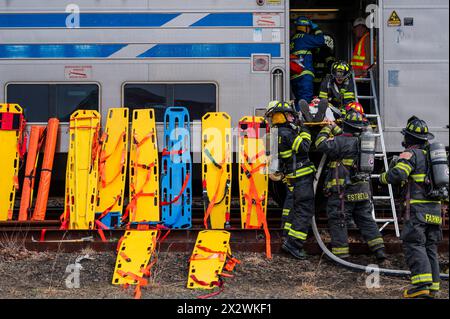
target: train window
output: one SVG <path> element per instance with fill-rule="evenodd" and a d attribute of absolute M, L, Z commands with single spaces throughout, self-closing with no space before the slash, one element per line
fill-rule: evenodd
<path fill-rule="evenodd" d="M 24 109 L 25 116 L 28 122 L 47 122 L 50 117 L 55 117 L 59 118 L 61 122 L 68 122 L 70 118 L 70 114 L 78 109 L 88 109 L 99 110 L 99 86 L 96 84 L 23 84 L 9 83 L 6 89 L 6 97 L 7 103 L 16 103 L 21 105 Z"/>
<path fill-rule="evenodd" d="M 184 106 L 189 109 L 190 113 L 191 120 L 200 120 L 206 112 L 216 112 L 216 86 L 213 84 L 176 84 L 178 85 L 173 85 L 174 89 L 174 106 Z"/>
<path fill-rule="evenodd" d="M 68 122 L 72 113 L 78 109 L 82 109 L 99 110 L 99 92 L 98 85 L 92 84 L 79 84 L 77 85 L 56 85 L 56 97 L 55 101 L 56 109 L 56 116 L 63 122 Z"/>
<path fill-rule="evenodd" d="M 124 88 L 124 105 L 132 110 L 133 109 L 140 109 L 151 108 L 155 109 L 156 117 L 157 121 L 162 121 L 165 108 L 169 105 L 169 101 L 167 89 L 167 85 L 163 84 L 126 84 Z"/>
<path fill-rule="evenodd" d="M 24 110 L 24 114 L 27 121 L 34 122 L 47 122 L 50 115 L 54 112 L 50 108 L 51 103 L 50 98 L 50 90 L 49 85 L 43 84 L 9 84 L 7 87 L 6 99 L 7 103 L 12 103 L 21 105 Z"/>
<path fill-rule="evenodd" d="M 154 108 L 156 115 L 156 121 L 162 122 L 165 110 L 169 106 L 184 106 L 189 110 L 191 120 L 200 120 L 203 115 L 208 112 L 214 112 L 217 108 L 217 88 L 215 84 L 209 83 L 168 83 L 164 84 L 158 83 L 147 84 L 141 83 L 135 83 L 131 84 L 125 84 L 124 89 L 124 106 L 134 109 L 143 108 Z"/>

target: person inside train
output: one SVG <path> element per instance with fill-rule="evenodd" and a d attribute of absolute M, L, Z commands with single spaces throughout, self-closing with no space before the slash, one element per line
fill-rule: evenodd
<path fill-rule="evenodd" d="M 298 112 L 298 104 L 300 100 L 305 100 L 308 105 L 313 98 L 314 94 L 314 87 L 313 83 L 315 75 L 314 73 L 313 50 L 325 46 L 326 44 L 325 38 L 322 32 L 316 24 L 306 17 L 301 16 L 296 19 L 295 22 L 297 33 L 292 37 L 290 45 L 291 57 L 290 66 L 291 64 L 291 85 L 293 93 L 295 97 L 296 107 Z"/>
<path fill-rule="evenodd" d="M 355 73 L 355 77 L 360 77 L 367 78 L 367 74 L 368 70 L 371 66 L 371 58 L 372 52 L 370 42 L 370 31 L 366 23 L 366 18 L 360 17 L 354 21 L 353 28 L 353 32 L 355 39 L 356 44 L 354 48 L 353 55 L 351 62 L 351 65 Z"/>
<path fill-rule="evenodd" d="M 356 100 L 354 84 L 351 75 L 352 75 L 350 67 L 348 63 L 344 61 L 340 61 L 333 63 L 330 74 L 328 74 L 322 82 L 320 91 L 319 96 L 320 99 L 324 99 L 326 100 L 343 113 L 344 113 L 345 107 L 350 103 Z"/>

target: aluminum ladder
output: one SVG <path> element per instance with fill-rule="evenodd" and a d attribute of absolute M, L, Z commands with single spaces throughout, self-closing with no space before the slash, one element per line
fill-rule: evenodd
<path fill-rule="evenodd" d="M 383 159 L 385 171 L 388 171 L 389 166 L 388 162 L 381 118 L 380 116 L 378 100 L 376 90 L 375 83 L 372 70 L 369 70 L 369 78 L 356 78 L 354 72 L 352 76 L 355 92 L 355 97 L 356 101 L 365 100 L 369 100 L 372 104 L 375 113 L 365 115 L 369 119 L 376 119 L 376 127 L 375 136 L 378 138 L 381 145 L 381 153 L 375 153 L 375 159 Z M 372 216 L 377 223 L 383 223 L 380 229 L 381 232 L 390 222 L 394 224 L 396 236 L 399 238 L 400 234 L 392 185 L 388 183 L 388 195 L 382 196 L 373 196 L 373 201 Z M 392 213 L 392 218 L 377 218 L 375 211 L 375 202 L 384 200 L 389 200 L 390 202 Z M 358 93 L 358 83 L 370 83 L 370 94 L 366 96 L 360 95 Z M 378 179 L 381 174 L 371 174 L 371 179 Z"/>

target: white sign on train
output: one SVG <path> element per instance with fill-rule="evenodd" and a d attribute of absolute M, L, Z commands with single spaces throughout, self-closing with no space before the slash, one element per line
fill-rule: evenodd
<path fill-rule="evenodd" d="M 279 27 L 281 24 L 281 17 L 279 13 L 254 13 L 253 16 L 253 26 L 258 27 Z"/>
<path fill-rule="evenodd" d="M 65 79 L 68 80 L 76 79 L 79 80 L 87 80 L 92 79 L 92 66 L 65 66 Z"/>

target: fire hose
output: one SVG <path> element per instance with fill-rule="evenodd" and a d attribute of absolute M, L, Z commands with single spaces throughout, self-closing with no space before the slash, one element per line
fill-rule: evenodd
<path fill-rule="evenodd" d="M 315 216 L 313 216 L 312 221 L 312 227 L 315 238 L 320 247 L 324 254 L 328 257 L 333 261 L 343 266 L 353 270 L 368 272 L 377 272 L 381 274 L 389 275 L 394 276 L 410 276 L 412 272 L 405 270 L 401 270 L 382 268 L 361 265 L 346 261 L 340 258 L 335 255 L 330 251 L 322 240 L 316 223 Z M 314 183 L 314 191 L 315 193 L 319 182 L 319 179 L 326 161 L 327 156 L 323 155 L 316 173 L 316 177 Z M 441 279 L 448 280 L 449 276 L 450 275 L 443 273 L 440 274 Z"/>

